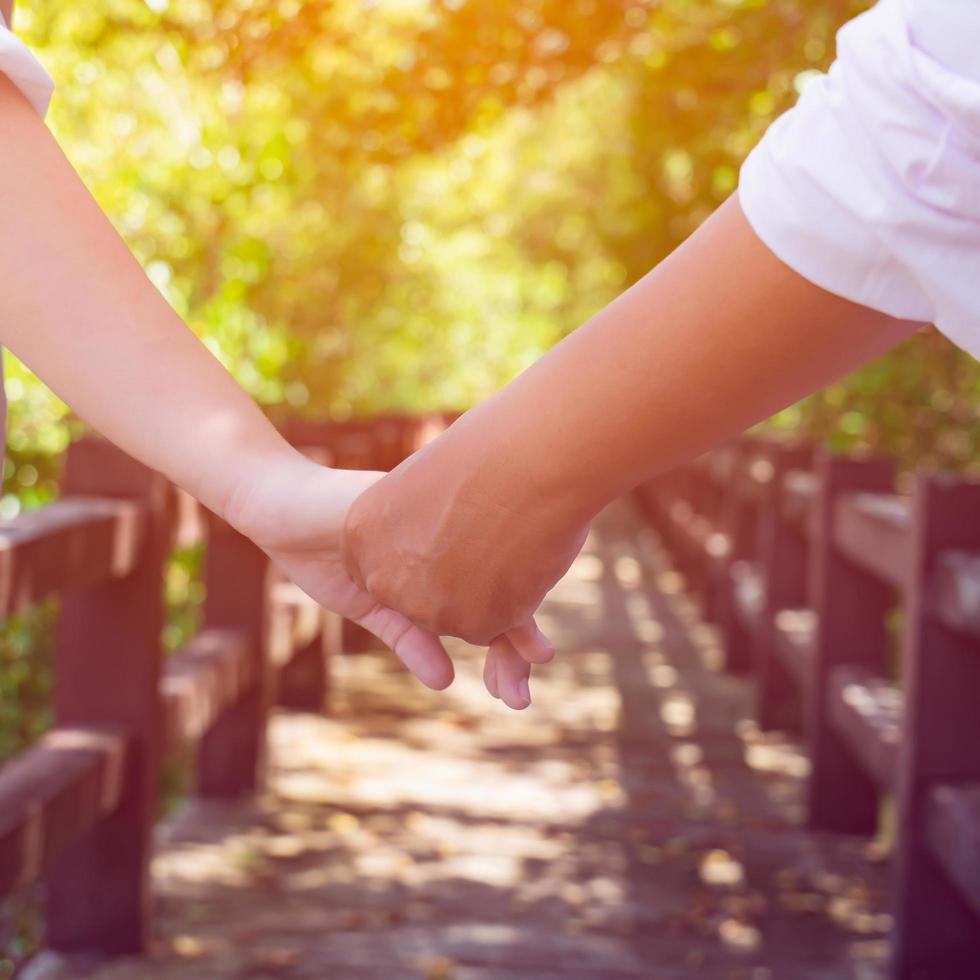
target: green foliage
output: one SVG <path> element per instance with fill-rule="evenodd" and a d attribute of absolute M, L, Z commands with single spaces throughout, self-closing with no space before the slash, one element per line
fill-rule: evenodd
<path fill-rule="evenodd" d="M 315 413 L 466 406 L 492 392 L 674 248 L 734 189 L 741 160 L 773 119 L 832 57 L 835 28 L 866 4 L 849 0 L 512 0 L 121 0 L 95 5 L 23 0 L 17 25 L 60 82 L 50 121 L 59 139 L 156 284 L 247 388 L 266 405 Z M 943 445 L 965 439 L 976 415 L 947 413 L 934 389 L 955 374 L 959 400 L 972 368 L 949 346 L 928 337 L 781 419 L 841 445 L 862 441 L 960 464 L 964 453 L 933 446 L 921 406 L 928 403 Z M 57 443 L 65 411 L 24 377 L 29 401 L 14 420 L 14 454 Z M 876 395 L 895 383 L 917 400 L 906 407 Z M 38 473 L 37 500 L 47 492 L 46 470 L 26 460 Z M 19 477 L 11 491 L 29 505 L 35 501 Z M 910 380 L 926 362 L 939 373 Z"/>
<path fill-rule="evenodd" d="M 0 634 L 0 762 L 37 739 L 48 727 L 50 715 L 51 675 L 51 630 L 55 609 L 53 602 L 41 606 L 7 620 Z"/>
<path fill-rule="evenodd" d="M 173 652 L 184 646 L 200 629 L 202 607 L 206 591 L 201 575 L 202 545 L 177 549 L 171 554 L 165 573 L 165 598 L 167 609 L 167 620 L 163 633 L 163 644 L 166 652 Z"/>
<path fill-rule="evenodd" d="M 0 903 L 0 980 L 13 980 L 21 963 L 40 948 L 42 933 L 42 889 L 40 885 L 35 885 Z"/>

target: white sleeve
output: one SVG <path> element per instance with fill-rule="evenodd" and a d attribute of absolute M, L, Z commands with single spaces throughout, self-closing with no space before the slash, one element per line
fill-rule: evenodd
<path fill-rule="evenodd" d="M 777 119 L 745 162 L 740 177 L 739 200 L 750 225 L 776 255 L 805 278 L 835 294 L 900 318 L 934 322 L 952 341 L 980 358 L 980 55 L 980 0 L 883 0 L 847 25 L 838 33 L 837 59 L 828 73 L 807 84 L 796 107 Z"/>
<path fill-rule="evenodd" d="M 1 14 L 0 17 L 0 71 L 8 76 L 41 115 L 45 115 L 54 87 L 54 83 L 46 71 L 23 43 L 7 27 Z"/>

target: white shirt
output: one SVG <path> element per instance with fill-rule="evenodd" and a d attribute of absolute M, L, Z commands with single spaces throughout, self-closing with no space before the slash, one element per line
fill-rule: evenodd
<path fill-rule="evenodd" d="M 837 59 L 827 73 L 806 85 L 797 105 L 774 123 L 741 168 L 739 203 L 753 229 L 776 255 L 805 278 L 835 294 L 900 318 L 932 322 L 955 343 L 980 358 L 980 0 L 883 0 L 850 22 L 837 33 Z"/>
<path fill-rule="evenodd" d="M 53 81 L 45 70 L 20 40 L 7 28 L 2 14 L 0 14 L 0 71 L 8 76 L 41 115 L 45 115 L 54 87 Z"/>

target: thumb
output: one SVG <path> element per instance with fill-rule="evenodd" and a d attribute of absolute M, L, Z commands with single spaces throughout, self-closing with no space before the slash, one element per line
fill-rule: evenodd
<path fill-rule="evenodd" d="M 454 681 L 454 667 L 438 636 L 417 626 L 400 613 L 379 604 L 374 604 L 366 613 L 353 620 L 376 636 L 393 651 L 411 672 L 425 685 L 435 690 L 444 690 Z"/>
<path fill-rule="evenodd" d="M 363 573 L 356 555 L 356 533 L 352 527 L 351 515 L 354 510 L 354 505 L 348 511 L 341 530 L 340 545 L 340 559 L 347 573 L 361 591 L 368 592 Z"/>

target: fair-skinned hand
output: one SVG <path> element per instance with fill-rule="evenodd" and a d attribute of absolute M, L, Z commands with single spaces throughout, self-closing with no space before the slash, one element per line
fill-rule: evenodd
<path fill-rule="evenodd" d="M 384 475 L 374 472 L 329 469 L 292 453 L 272 459 L 238 487 L 229 501 L 224 514 L 231 524 L 262 547 L 290 578 L 319 603 L 366 628 L 391 648 L 419 680 L 434 689 L 443 689 L 453 681 L 453 666 L 437 635 L 413 623 L 409 618 L 381 604 L 349 576 L 341 559 L 342 526 L 351 503 Z M 527 684 L 531 662 L 550 660 L 553 650 L 532 624 L 515 630 L 511 639 L 501 638 L 488 653 L 487 679 L 492 694 L 518 710 L 531 702 Z"/>
<path fill-rule="evenodd" d="M 437 636 L 417 627 L 402 615 L 382 606 L 349 577 L 341 559 L 341 531 L 350 503 L 384 474 L 375 472 L 334 470 L 292 454 L 263 467 L 236 489 L 225 510 L 225 517 L 235 528 L 255 542 L 281 567 L 285 574 L 317 602 L 364 627 L 388 645 L 423 683 L 434 689 L 443 689 L 453 681 L 453 666 Z"/>

